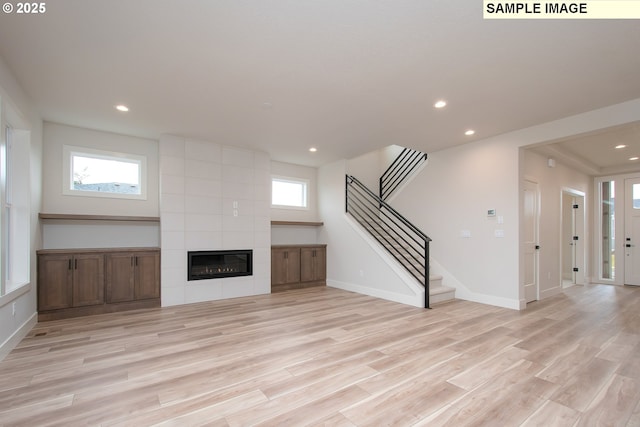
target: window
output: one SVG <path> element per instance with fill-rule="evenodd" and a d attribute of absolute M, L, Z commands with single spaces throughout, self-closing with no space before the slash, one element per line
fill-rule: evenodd
<path fill-rule="evenodd" d="M 2 208 L 0 212 L 1 232 L 2 262 L 0 267 L 2 280 L 0 290 L 0 294 L 4 294 L 30 282 L 30 199 L 31 195 L 30 186 L 30 134 L 26 131 L 13 129 L 10 125 L 4 127 L 4 142 L 2 146 L 1 176 Z"/>
<path fill-rule="evenodd" d="M 615 279 L 615 181 L 606 181 L 600 183 L 600 206 L 601 228 L 601 279 Z"/>
<path fill-rule="evenodd" d="M 308 209 L 308 181 L 294 178 L 282 177 L 274 177 L 272 179 L 272 207 L 295 209 Z"/>
<path fill-rule="evenodd" d="M 105 197 L 135 199 L 146 199 L 146 157 L 130 154 L 110 152 L 78 147 L 64 146 L 63 150 L 65 162 L 64 194 L 97 197 Z"/>

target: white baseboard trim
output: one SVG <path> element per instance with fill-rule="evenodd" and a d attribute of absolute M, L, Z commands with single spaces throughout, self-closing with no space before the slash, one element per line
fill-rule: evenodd
<path fill-rule="evenodd" d="M 368 243 L 369 247 L 381 258 L 406 286 L 410 289 L 417 295 L 421 294 L 424 298 L 424 286 L 421 284 L 403 268 L 395 258 L 385 249 L 366 231 L 349 215 L 345 213 L 344 217 L 346 221 L 363 240 Z"/>
<path fill-rule="evenodd" d="M 563 288 L 561 286 L 557 286 L 549 289 L 543 290 L 540 291 L 540 300 L 556 295 L 561 293 Z"/>
<path fill-rule="evenodd" d="M 410 295 L 400 294 L 382 290 L 344 282 L 327 279 L 326 284 L 328 286 L 348 291 L 371 296 L 378 298 L 400 303 L 416 307 L 423 308 L 424 306 L 424 291 L 421 296 L 419 295 Z"/>
<path fill-rule="evenodd" d="M 516 310 L 521 310 L 527 306 L 522 307 L 521 301 L 517 300 L 470 292 L 459 292 L 458 287 L 456 290 L 456 298 L 479 303 L 505 308 Z"/>
<path fill-rule="evenodd" d="M 37 323 L 37 311 L 32 316 L 19 327 L 5 342 L 0 345 L 0 361 L 2 361 L 20 342 Z"/>
<path fill-rule="evenodd" d="M 438 262 L 432 258 L 430 259 L 431 271 L 432 274 L 438 274 L 443 276 L 443 283 L 447 286 L 454 287 L 456 290 L 456 299 L 458 299 L 506 308 L 517 310 L 521 310 L 526 308 L 526 302 L 523 307 L 522 302 L 516 299 L 510 299 L 502 297 L 498 297 L 474 292 L 470 290 Z"/>

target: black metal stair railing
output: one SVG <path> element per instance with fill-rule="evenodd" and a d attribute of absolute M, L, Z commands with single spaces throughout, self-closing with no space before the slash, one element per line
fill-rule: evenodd
<path fill-rule="evenodd" d="M 346 211 L 365 229 L 417 280 L 425 286 L 425 308 L 430 308 L 429 297 L 429 243 L 431 239 L 378 196 L 353 176 L 346 175 Z"/>
<path fill-rule="evenodd" d="M 382 200 L 387 200 L 390 196 L 405 180 L 410 174 L 418 168 L 421 164 L 425 162 L 427 158 L 427 154 L 413 149 L 404 148 L 398 156 L 381 176 L 379 180 L 379 195 Z"/>

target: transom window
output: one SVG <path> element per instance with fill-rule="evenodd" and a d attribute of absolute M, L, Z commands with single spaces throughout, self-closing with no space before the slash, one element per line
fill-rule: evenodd
<path fill-rule="evenodd" d="M 105 197 L 135 199 L 146 199 L 146 157 L 130 154 L 103 151 L 80 147 L 64 146 L 65 169 L 64 194 L 97 197 Z"/>
<path fill-rule="evenodd" d="M 272 176 L 272 206 L 278 208 L 301 209 L 308 209 L 308 181 L 295 178 Z"/>

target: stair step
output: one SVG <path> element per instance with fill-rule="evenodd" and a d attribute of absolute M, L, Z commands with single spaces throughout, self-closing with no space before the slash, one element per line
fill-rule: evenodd
<path fill-rule="evenodd" d="M 449 301 L 455 299 L 455 288 L 447 286 L 440 285 L 438 286 L 434 286 L 430 285 L 429 294 L 430 298 L 430 305 L 436 304 Z"/>

